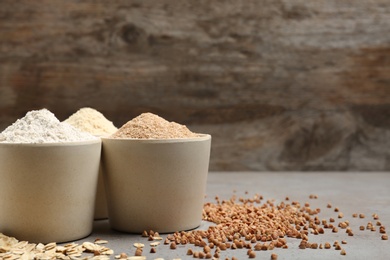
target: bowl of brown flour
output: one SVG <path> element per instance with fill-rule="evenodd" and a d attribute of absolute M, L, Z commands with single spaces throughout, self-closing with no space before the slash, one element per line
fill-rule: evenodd
<path fill-rule="evenodd" d="M 103 146 L 102 159 L 104 180 L 106 185 L 110 226 L 116 230 L 134 233 L 141 233 L 145 230 L 154 230 L 162 233 L 193 229 L 200 225 L 208 171 L 211 143 L 211 136 L 206 134 L 199 134 L 191 132 L 186 126 L 171 122 L 151 113 L 144 113 L 123 125 L 118 131 L 109 137 L 102 138 Z"/>
<path fill-rule="evenodd" d="M 101 149 L 101 140 L 95 136 L 82 132 L 66 123 L 62 123 L 47 109 L 28 112 L 25 117 L 19 119 L 0 134 L 0 233 L 15 237 L 20 240 L 25 240 L 37 243 L 64 242 L 82 238 L 90 234 L 92 230 L 94 207 Z"/>

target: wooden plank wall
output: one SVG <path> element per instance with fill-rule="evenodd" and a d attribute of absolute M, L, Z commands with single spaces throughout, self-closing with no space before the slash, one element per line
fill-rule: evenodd
<path fill-rule="evenodd" d="M 53 111 L 61 121 L 81 107 L 89 106 L 98 109 L 118 126 L 145 111 L 154 112 L 170 120 L 186 124 L 194 131 L 209 133 L 213 136 L 210 170 L 375 170 L 390 171 L 390 2 L 386 0 L 301 0 L 181 1 L 168 0 L 154 1 L 113 0 L 109 1 L 0 0 L 0 131 L 30 110 L 45 107 Z"/>

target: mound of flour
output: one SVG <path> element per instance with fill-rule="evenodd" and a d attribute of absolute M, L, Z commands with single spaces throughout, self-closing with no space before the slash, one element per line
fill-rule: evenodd
<path fill-rule="evenodd" d="M 90 134 L 81 131 L 67 123 L 61 122 L 57 119 L 53 113 L 46 109 L 42 109 L 40 110 L 33 110 L 27 113 L 23 118 L 19 119 L 14 123 L 5 129 L 0 135 L 0 142 L 13 143 L 58 143 L 82 141 L 94 140 L 98 139 Z"/>
<path fill-rule="evenodd" d="M 112 122 L 107 119 L 103 114 L 92 108 L 86 107 L 80 109 L 75 113 L 68 118 L 64 122 L 68 123 L 82 131 L 87 132 L 94 135 L 104 135 L 111 134 L 119 130 L 114 126 Z"/>
<path fill-rule="evenodd" d="M 200 135 L 192 132 L 184 125 L 182 125 L 175 122 L 170 122 L 161 117 L 151 113 L 143 113 L 125 124 L 116 132 L 110 137 L 115 138 L 126 138 L 149 139 L 164 139 L 187 138 L 192 138 L 197 137 Z"/>

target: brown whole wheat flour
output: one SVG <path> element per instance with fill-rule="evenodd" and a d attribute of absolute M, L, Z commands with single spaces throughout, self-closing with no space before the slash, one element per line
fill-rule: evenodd
<path fill-rule="evenodd" d="M 170 122 L 154 114 L 150 113 L 144 113 L 131 120 L 125 124 L 116 132 L 110 137 L 115 138 L 125 138 L 148 139 L 165 139 L 188 138 L 199 137 L 199 134 L 191 132 L 186 126 L 174 122 Z"/>

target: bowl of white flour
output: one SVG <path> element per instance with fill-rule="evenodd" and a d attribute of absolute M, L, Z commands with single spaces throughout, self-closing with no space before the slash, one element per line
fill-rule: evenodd
<path fill-rule="evenodd" d="M 20 119 L 0 133 L 0 233 L 15 237 L 20 240 L 25 240 L 38 243 L 63 242 L 79 239 L 91 234 L 94 215 L 94 205 L 98 176 L 101 148 L 101 139 L 83 132 L 66 123 L 60 122 L 49 110 L 43 109 L 28 112 L 25 117 Z"/>

